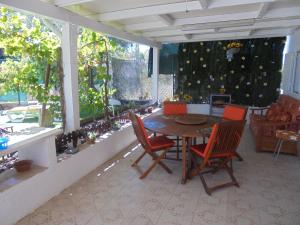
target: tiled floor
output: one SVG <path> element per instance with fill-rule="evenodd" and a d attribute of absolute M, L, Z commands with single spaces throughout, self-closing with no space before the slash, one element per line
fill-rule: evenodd
<path fill-rule="evenodd" d="M 235 161 L 234 166 L 235 175 L 241 186 L 240 188 L 232 187 L 215 192 L 210 197 L 205 193 L 199 178 L 192 179 L 185 185 L 180 185 L 180 163 L 172 161 L 166 161 L 174 173 L 170 175 L 158 167 L 145 180 L 140 180 L 136 170 L 130 167 L 131 162 L 140 154 L 140 148 L 117 159 L 115 164 L 108 163 L 98 168 L 75 184 L 70 187 L 31 214 L 20 221 L 17 225 L 33 225 L 37 224 L 62 225 L 188 225 L 300 225 L 300 160 L 293 156 L 281 155 L 277 161 L 272 158 L 272 154 L 264 153 L 255 153 L 251 133 L 246 129 L 239 151 L 245 160 L 243 162 Z M 225 178 L 224 174 L 222 172 L 206 177 L 212 182 Z M 146 165 L 150 160 L 143 159 L 142 164 Z"/>

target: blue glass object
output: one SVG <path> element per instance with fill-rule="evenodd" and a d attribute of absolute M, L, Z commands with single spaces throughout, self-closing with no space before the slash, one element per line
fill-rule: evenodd
<path fill-rule="evenodd" d="M 8 145 L 8 138 L 6 137 L 0 137 L 0 151 L 3 150 L 7 149 Z"/>

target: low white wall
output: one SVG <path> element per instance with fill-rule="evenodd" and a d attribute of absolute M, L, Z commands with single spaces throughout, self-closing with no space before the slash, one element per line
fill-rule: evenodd
<path fill-rule="evenodd" d="M 113 157 L 136 140 L 132 127 L 130 126 L 116 132 L 93 145 L 89 145 L 86 149 L 59 163 L 55 162 L 51 162 L 48 169 L 0 193 L 0 225 L 8 225 L 16 223 L 20 219 L 30 213 L 50 199 L 96 168 L 97 167 Z M 50 140 L 51 142 L 49 151 L 55 151 L 54 145 L 54 137 L 52 136 Z M 56 160 L 56 156 L 55 159 L 52 158 L 51 160 Z"/>
<path fill-rule="evenodd" d="M 210 111 L 210 105 L 208 104 L 188 104 L 187 107 L 188 113 L 197 114 L 206 114 L 208 115 Z"/>

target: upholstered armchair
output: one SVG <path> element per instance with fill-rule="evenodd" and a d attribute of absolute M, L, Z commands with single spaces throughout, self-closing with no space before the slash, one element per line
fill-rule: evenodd
<path fill-rule="evenodd" d="M 250 122 L 250 127 L 254 136 L 255 140 L 256 147 L 256 151 L 274 151 L 277 142 L 276 135 L 276 130 L 289 130 L 298 131 L 300 123 L 300 100 L 298 100 L 286 95 L 281 95 L 276 103 L 273 103 L 268 107 L 251 109 Z M 297 148 L 296 143 L 291 142 L 287 142 L 283 144 L 281 152 L 297 155 Z"/>

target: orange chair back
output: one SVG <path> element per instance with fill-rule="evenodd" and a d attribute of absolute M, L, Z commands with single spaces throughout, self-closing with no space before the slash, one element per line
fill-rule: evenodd
<path fill-rule="evenodd" d="M 249 108 L 237 105 L 227 105 L 226 107 L 225 105 L 223 117 L 224 119 L 235 120 L 245 120 L 246 118 L 247 113 L 248 109 Z"/>
<path fill-rule="evenodd" d="M 233 156 L 240 142 L 246 121 L 244 120 L 242 121 L 224 121 L 214 125 L 213 129 L 205 149 L 204 152 L 204 163 L 206 164 L 210 157 L 216 155 L 214 156 L 225 157 L 229 157 Z"/>
<path fill-rule="evenodd" d="M 144 149 L 147 151 L 151 149 L 151 147 L 150 143 L 148 139 L 148 135 L 143 123 L 140 117 L 139 117 L 135 114 L 133 112 L 129 112 L 129 116 L 133 126 L 134 132 L 138 140 Z"/>
<path fill-rule="evenodd" d="M 164 115 L 178 115 L 187 114 L 187 104 L 185 102 L 173 101 L 165 101 L 163 104 L 163 111 Z"/>
<path fill-rule="evenodd" d="M 209 156 L 215 144 L 216 140 L 217 133 L 219 128 L 219 124 L 215 124 L 212 129 L 212 132 L 211 133 L 208 141 L 204 151 L 204 164 L 206 164 L 207 160 L 208 162 Z"/>

